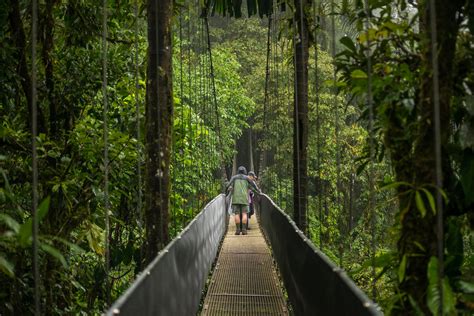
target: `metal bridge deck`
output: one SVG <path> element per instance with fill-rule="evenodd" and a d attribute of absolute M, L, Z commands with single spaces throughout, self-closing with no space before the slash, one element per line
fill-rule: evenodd
<path fill-rule="evenodd" d="M 225 237 L 204 303 L 202 315 L 288 315 L 286 304 L 270 251 L 264 239 L 257 221 L 254 216 L 250 222 L 251 228 L 246 236 L 234 236 L 235 228 L 234 220 L 231 216 L 229 223 L 229 228 Z"/>

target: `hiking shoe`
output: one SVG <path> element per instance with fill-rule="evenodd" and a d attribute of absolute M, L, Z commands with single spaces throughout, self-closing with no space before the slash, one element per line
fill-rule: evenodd
<path fill-rule="evenodd" d="M 246 230 L 242 230 L 242 235 L 247 235 L 247 231 Z"/>
<path fill-rule="evenodd" d="M 235 235 L 240 235 L 240 230 L 236 230 L 235 233 Z"/>

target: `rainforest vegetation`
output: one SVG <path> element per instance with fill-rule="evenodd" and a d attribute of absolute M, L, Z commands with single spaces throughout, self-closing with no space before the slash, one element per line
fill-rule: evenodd
<path fill-rule="evenodd" d="M 470 0 L 432 1 L 393 0 L 265 0 L 261 1 L 111 0 L 37 0 L 37 25 L 31 0 L 5 0 L 0 3 L 0 256 L 0 315 L 26 315 L 35 313 L 35 266 L 39 274 L 39 304 L 44 315 L 71 314 L 83 315 L 100 314 L 127 289 L 142 269 L 220 192 L 239 162 L 256 171 L 263 190 L 292 218 L 309 239 L 346 272 L 389 315 L 441 315 L 467 315 L 474 314 L 474 2 Z M 433 21 L 431 3 L 435 3 L 436 15 Z M 439 63 L 433 67 L 434 53 Z"/>

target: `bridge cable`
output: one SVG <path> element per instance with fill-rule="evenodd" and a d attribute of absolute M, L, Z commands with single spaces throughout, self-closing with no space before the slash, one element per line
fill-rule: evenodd
<path fill-rule="evenodd" d="M 432 75 L 433 87 L 434 115 L 434 127 L 435 149 L 435 163 L 436 185 L 437 227 L 437 246 L 438 268 L 438 288 L 440 296 L 438 311 L 441 316 L 443 311 L 444 293 L 443 285 L 444 271 L 444 238 L 443 215 L 443 203 L 441 194 L 442 182 L 442 161 L 441 136 L 440 107 L 439 84 L 439 74 L 438 51 L 436 16 L 436 5 L 434 0 L 430 0 L 428 5 L 429 5 L 431 40 Z"/>
<path fill-rule="evenodd" d="M 222 176 L 228 178 L 226 173 L 224 163 L 225 165 L 225 160 L 223 152 L 224 147 L 223 146 L 220 127 L 220 121 L 219 117 L 220 117 L 217 99 L 215 80 L 215 75 L 212 56 L 212 50 L 210 37 L 208 16 L 208 12 L 206 10 L 203 15 L 204 17 L 206 29 L 207 39 L 207 46 L 209 57 L 210 68 L 211 78 L 211 82 L 212 92 L 214 104 L 214 109 L 216 117 L 216 128 L 217 132 L 218 144 L 220 148 L 219 152 L 221 161 L 220 165 L 222 173 Z"/>
<path fill-rule="evenodd" d="M 196 68 L 194 64 L 196 61 L 198 52 L 195 35 L 197 31 L 196 22 L 192 13 L 190 9 L 190 24 L 192 20 L 191 29 L 191 34 L 189 39 L 190 43 L 190 52 L 192 52 L 189 63 L 191 67 L 190 78 L 190 91 L 189 114 L 188 119 L 190 138 L 190 142 L 191 168 L 192 175 L 190 181 L 191 179 L 192 189 L 196 188 L 195 184 L 196 160 L 196 153 L 195 148 L 196 144 L 195 135 L 193 124 L 193 113 L 195 110 L 197 114 L 197 106 L 194 104 L 198 98 L 198 94 L 196 92 Z M 195 196 L 191 196 L 191 206 L 190 221 L 193 218 L 198 207 Z M 192 191 L 191 194 L 195 194 Z M 193 19 L 191 19 L 192 14 Z"/>
<path fill-rule="evenodd" d="M 199 28 L 200 41 L 199 56 L 199 91 L 200 97 L 198 98 L 200 107 L 199 112 L 199 131 L 198 135 L 199 143 L 199 151 L 200 155 L 199 160 L 199 174 L 198 181 L 199 189 L 198 200 L 199 210 L 205 206 L 199 203 L 201 201 L 200 197 L 201 197 L 205 189 L 205 183 L 200 179 L 204 180 L 204 146 L 205 144 L 202 138 L 204 133 L 204 121 L 203 119 L 205 111 L 204 110 L 204 63 L 203 59 L 204 57 L 202 53 L 205 47 L 204 30 L 204 20 L 200 19 Z M 205 200 L 202 201 L 205 202 Z"/>
<path fill-rule="evenodd" d="M 333 76 L 333 103 L 335 115 L 335 127 L 336 149 L 336 201 L 338 208 L 341 207 L 340 195 L 341 187 L 341 168 L 340 135 L 340 120 L 339 107 L 337 97 L 337 90 L 336 86 L 337 82 L 337 71 L 335 63 L 336 53 L 336 43 L 335 20 L 335 5 L 334 0 L 331 0 L 331 38 L 332 36 L 331 45 L 331 53 L 333 60 L 334 65 Z M 342 255 L 343 251 L 342 240 L 342 228 L 339 222 L 339 237 L 340 241 L 339 250 L 339 264 L 342 268 Z M 343 204 L 338 217 L 338 223 L 341 217 L 344 210 L 344 206 Z"/>
<path fill-rule="evenodd" d="M 280 19 L 277 6 L 277 1 L 274 2 L 273 9 L 274 14 L 273 25 L 274 46 L 273 55 L 274 66 L 275 78 L 275 89 L 276 105 L 277 109 L 280 109 L 281 103 L 279 91 L 280 86 L 280 82 L 279 77 L 280 77 L 279 64 L 278 48 L 279 40 L 279 21 Z M 281 205 L 282 197 L 282 192 L 281 187 L 282 183 L 281 179 L 282 175 L 278 173 L 277 180 L 277 195 L 278 205 L 282 206 Z"/>
<path fill-rule="evenodd" d="M 176 194 L 173 192 L 179 192 L 177 185 L 177 174 L 180 173 L 177 169 L 180 170 L 185 168 L 179 168 L 180 163 L 179 161 L 178 148 L 178 144 L 176 141 L 173 147 L 172 157 L 171 172 L 172 186 L 170 202 L 171 202 L 171 215 L 172 229 L 173 229 L 171 234 L 172 238 L 177 235 L 178 228 L 177 227 L 176 209 L 178 206 L 177 199 L 172 196 Z M 181 107 L 176 116 L 181 124 L 180 115 L 182 113 L 183 101 L 183 82 L 182 78 L 183 72 L 183 62 L 182 39 L 183 41 L 182 32 L 182 9 L 180 7 L 178 17 L 178 27 L 179 49 L 179 93 L 180 105 Z M 174 126 L 174 118 L 173 120 L 173 126 L 172 128 L 173 138 L 175 141 L 177 137 L 176 133 L 176 129 Z"/>
<path fill-rule="evenodd" d="M 372 92 L 372 67 L 371 42 L 369 32 L 371 21 L 370 22 L 371 11 L 369 5 L 368 0 L 364 0 L 364 7 L 366 15 L 365 26 L 365 31 L 367 39 L 367 46 L 366 50 L 367 62 L 367 97 L 366 99 L 369 110 L 369 180 L 369 212 L 371 215 L 371 230 L 372 274 L 372 299 L 376 301 L 376 270 L 375 266 L 376 248 L 375 230 L 376 222 L 375 196 L 374 191 L 374 184 L 375 172 L 374 170 L 375 156 L 374 122 L 374 110 Z"/>
<path fill-rule="evenodd" d="M 210 91 L 211 83 L 211 78 L 209 56 L 205 53 L 205 59 L 207 67 L 206 68 L 206 83 L 205 88 L 206 92 L 205 109 L 205 113 L 206 111 L 205 117 L 207 122 L 206 143 L 206 152 L 208 153 L 209 157 L 208 161 L 212 161 L 213 156 L 214 156 L 212 151 L 211 144 L 211 136 L 210 132 L 211 130 L 210 119 L 210 115 L 212 107 L 211 102 L 211 89 Z M 209 170 L 207 173 L 208 187 L 209 185 L 208 192 L 212 195 L 212 184 L 213 180 L 212 176 L 212 172 Z"/>
<path fill-rule="evenodd" d="M 38 15 L 38 4 L 37 0 L 32 0 L 32 19 L 31 42 L 31 55 L 32 70 L 31 79 L 31 90 L 32 98 L 31 102 L 32 110 L 31 118 L 32 122 L 32 215 L 33 219 L 32 236 L 33 267 L 34 289 L 35 315 L 41 315 L 40 296 L 40 277 L 39 273 L 38 238 L 39 225 L 38 212 L 38 166 L 37 143 L 36 138 L 38 133 L 37 102 L 37 64 L 36 53 L 37 37 Z"/>
<path fill-rule="evenodd" d="M 300 196 L 301 192 L 300 165 L 299 157 L 300 159 L 299 142 L 300 144 L 299 135 L 299 108 L 298 87 L 299 84 L 297 76 L 297 52 L 296 48 L 297 46 L 296 42 L 297 40 L 298 28 L 296 19 L 294 25 L 293 43 L 294 77 L 294 112 L 293 116 L 294 122 L 294 132 L 296 136 L 294 142 L 294 152 L 294 158 L 296 158 L 296 181 L 297 189 L 293 191 L 296 195 L 293 200 L 298 202 L 298 207 L 296 211 L 297 215 L 297 225 L 300 230 L 301 228 L 301 205 Z M 300 41 L 303 46 L 302 36 L 303 34 L 300 34 Z M 302 8 L 302 0 L 297 1 Z M 302 14 L 299 18 L 303 19 Z M 301 33 L 304 31 L 301 27 Z M 299 10 L 296 7 L 295 10 Z M 301 9 L 300 15 L 302 11 Z"/>
<path fill-rule="evenodd" d="M 103 16 L 102 23 L 102 85 L 103 107 L 103 135 L 104 149 L 103 153 L 104 177 L 104 200 L 105 222 L 105 275 L 106 283 L 105 281 L 106 291 L 106 299 L 107 305 L 110 305 L 110 281 L 109 277 L 110 271 L 110 242 L 109 238 L 110 230 L 110 217 L 109 188 L 109 163 L 108 140 L 108 105 L 107 82 L 107 55 L 108 51 L 107 40 L 107 0 L 103 0 L 102 5 Z"/>
<path fill-rule="evenodd" d="M 210 141 L 210 137 L 209 114 L 209 81 L 210 77 L 209 75 L 208 58 L 207 54 L 203 52 L 203 64 L 204 64 L 202 76 L 205 79 L 203 83 L 203 114 L 202 118 L 204 127 L 204 137 L 203 141 L 204 147 L 204 153 L 203 158 L 208 162 L 210 162 L 212 158 L 212 153 L 209 146 Z M 211 184 L 210 170 L 209 166 L 206 166 L 206 171 L 204 174 L 205 185 L 206 199 L 207 200 L 207 195 L 210 195 L 211 189 Z M 206 39 L 204 34 L 205 24 L 204 26 L 205 20 L 201 19 L 203 27 L 202 35 L 203 47 L 206 47 L 205 41 Z"/>
<path fill-rule="evenodd" d="M 140 231 L 143 226 L 144 217 L 142 211 L 143 211 L 142 204 L 142 181 L 141 166 L 143 162 L 142 158 L 141 137 L 141 132 L 140 128 L 141 124 L 139 92 L 140 92 L 139 79 L 140 74 L 139 71 L 139 23 L 138 4 L 138 0 L 134 0 L 135 35 L 135 41 L 134 45 L 135 51 L 134 61 L 135 71 L 135 85 L 136 125 L 136 134 L 137 144 L 136 148 L 137 154 L 137 166 L 136 164 L 137 172 L 137 208 L 136 210 L 137 214 Z"/>
<path fill-rule="evenodd" d="M 320 117 L 320 93 L 319 84 L 318 80 L 320 75 L 318 71 L 319 54 L 318 53 L 318 39 L 319 35 L 318 30 L 319 25 L 318 20 L 320 12 L 320 4 L 318 0 L 313 3 L 314 33 L 314 48 L 315 68 L 314 73 L 315 79 L 315 94 L 316 128 L 317 139 L 316 140 L 316 150 L 317 170 L 318 180 L 317 184 L 318 196 L 318 203 L 316 209 L 316 211 L 319 217 L 319 246 L 321 250 L 323 249 L 322 236 L 322 185 L 321 160 L 321 141 L 320 124 L 321 126 Z"/>
<path fill-rule="evenodd" d="M 270 69 L 270 59 L 271 43 L 270 45 L 271 38 L 271 34 L 272 14 L 268 18 L 267 38 L 266 61 L 265 79 L 264 90 L 263 114 L 263 126 L 261 138 L 263 141 L 263 147 L 261 150 L 260 156 L 259 169 L 260 169 L 264 166 L 265 154 L 265 147 L 266 147 L 265 143 L 266 131 L 268 127 L 267 124 L 267 114 L 269 99 L 269 91 Z"/>
<path fill-rule="evenodd" d="M 188 118 L 185 120 L 183 116 L 183 124 L 185 125 L 185 129 L 183 129 L 183 139 L 186 139 L 187 133 L 190 129 L 190 123 L 191 107 L 190 103 L 192 98 L 192 89 L 191 66 L 191 55 L 192 57 L 191 49 L 192 45 L 191 44 L 191 7 L 188 3 L 187 12 L 188 12 L 187 31 L 187 35 L 188 41 L 187 45 L 188 59 L 187 71 L 188 85 L 187 83 L 188 89 L 188 96 L 187 100 L 188 104 L 188 109 L 189 115 L 183 114 Z M 189 148 L 189 152 L 191 154 L 192 150 L 189 143 L 189 147 L 187 141 L 183 143 L 184 152 L 186 153 L 186 149 L 185 147 Z M 182 216 L 182 227 L 186 226 L 186 216 Z M 186 193 L 184 189 L 185 185 L 183 189 L 183 194 Z M 183 109 L 184 107 L 184 101 L 183 103 Z M 192 204 L 191 206 L 187 205 L 192 208 Z M 184 122 L 186 121 L 186 125 Z M 183 170 L 184 172 L 184 167 Z"/>
<path fill-rule="evenodd" d="M 291 86 L 294 86 L 294 82 L 291 85 L 290 82 L 293 78 L 294 81 L 294 76 L 290 76 L 291 71 L 290 70 L 290 63 L 288 59 L 286 70 L 287 88 L 286 95 L 287 93 L 287 102 L 288 106 L 287 111 L 287 115 L 288 117 L 292 117 L 293 108 L 292 103 L 293 105 L 293 100 L 291 92 Z M 291 168 L 286 168 L 287 177 L 290 181 L 291 188 L 291 192 L 288 191 L 288 187 L 286 187 L 286 197 L 287 205 L 290 198 L 291 202 L 290 207 L 295 202 L 291 199 L 292 195 L 294 191 L 294 181 L 292 181 L 292 177 L 293 177 Z M 289 51 L 291 55 L 291 52 L 289 47 L 291 42 L 289 39 L 286 44 L 287 53 Z M 294 88 L 293 91 L 294 93 Z"/>

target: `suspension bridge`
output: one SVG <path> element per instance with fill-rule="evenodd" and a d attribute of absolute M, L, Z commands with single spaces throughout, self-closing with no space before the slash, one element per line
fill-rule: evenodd
<path fill-rule="evenodd" d="M 300 231 L 292 220 L 267 195 L 261 195 L 257 205 L 258 221 L 253 220 L 249 235 L 237 236 L 233 234 L 233 219 L 228 219 L 225 195 L 219 195 L 205 207 L 187 227 L 166 247 L 161 251 L 156 258 L 146 269 L 142 271 L 137 279 L 109 310 L 106 315 L 194 315 L 199 312 L 204 315 L 382 315 L 379 307 L 364 294 L 343 271 L 332 262 Z M 205 298 L 201 296 L 206 287 Z M 208 278 L 208 274 L 212 269 L 212 276 Z"/>
<path fill-rule="evenodd" d="M 380 308 L 359 289 L 349 277 L 306 237 L 289 216 L 264 193 L 258 200 L 257 218 L 252 221 L 250 234 L 236 237 L 233 233 L 234 221 L 227 214 L 229 198 L 221 194 L 214 198 L 157 256 L 123 295 L 108 309 L 108 315 L 221 315 L 382 315 Z M 180 15 L 178 28 L 180 65 L 178 74 L 179 82 L 179 94 L 183 99 L 190 97 L 198 99 L 198 111 L 204 118 L 197 129 L 202 131 L 204 121 L 208 120 L 215 129 L 218 141 L 211 146 L 222 148 L 218 106 L 214 77 L 211 44 L 207 14 L 194 27 L 189 22 L 186 27 Z M 268 19 L 267 52 L 263 129 L 268 128 L 267 105 L 278 102 L 279 95 L 271 95 L 279 90 L 279 75 L 276 60 L 284 57 L 278 55 L 278 19 L 276 14 Z M 253 169 L 253 159 L 252 139 L 244 137 L 244 141 L 237 145 L 238 157 L 234 164 L 244 163 Z M 183 55 L 193 58 L 191 51 L 192 44 L 195 51 L 208 51 L 207 56 L 198 60 L 198 67 L 183 68 Z M 193 119 L 182 110 L 177 113 L 181 123 L 190 126 Z M 192 93 L 187 97 L 183 91 L 188 84 Z M 185 33 L 188 37 L 188 53 L 184 47 Z M 293 84 L 297 85 L 301 77 L 295 75 Z M 301 201 L 296 203 L 295 207 L 301 207 Z M 341 164 L 338 158 L 338 170 Z"/>
<path fill-rule="evenodd" d="M 303 13 L 303 4 L 295 5 L 295 17 L 285 30 L 288 41 L 281 40 L 283 29 L 279 23 L 285 19 L 276 0 L 272 9 L 268 17 L 263 102 L 259 140 L 264 142 L 272 124 L 272 110 L 287 111 L 293 120 L 293 149 L 281 152 L 293 154 L 293 172 L 286 170 L 281 171 L 291 179 L 291 184 L 281 187 L 277 174 L 268 173 L 263 193 L 256 198 L 256 215 L 251 221 L 249 235 L 233 235 L 233 217 L 228 214 L 230 196 L 221 193 L 224 182 L 240 164 L 262 172 L 274 157 L 260 144 L 256 144 L 251 129 L 244 129 L 234 148 L 226 150 L 222 128 L 227 123 L 219 105 L 208 11 L 189 10 L 185 17 L 180 10 L 172 30 L 176 35 L 173 56 L 169 45 L 173 40 L 150 47 L 150 62 L 157 80 L 149 80 L 146 84 L 157 104 L 173 98 L 173 107 L 145 110 L 146 136 L 141 135 L 143 120 L 140 92 L 138 23 L 136 24 L 132 63 L 135 70 L 133 101 L 135 107 L 136 168 L 136 187 L 132 188 L 138 222 L 145 222 L 147 234 L 166 231 L 161 241 L 174 237 L 137 276 L 134 281 L 115 302 L 108 302 L 107 315 L 383 315 L 376 302 L 375 231 L 376 212 L 374 163 L 376 159 L 370 47 L 369 28 L 371 15 L 367 12 L 366 31 L 367 40 L 366 60 L 367 146 L 366 205 L 371 233 L 369 255 L 372 259 L 371 273 L 373 292 L 369 295 L 359 288 L 342 268 L 342 259 L 338 266 L 324 251 L 324 226 L 332 221 L 343 227 L 341 218 L 331 219 L 328 204 L 333 203 L 338 210 L 348 211 L 349 232 L 353 223 L 353 178 L 349 179 L 351 191 L 345 195 L 342 183 L 341 106 L 337 97 L 330 98 L 323 93 L 337 95 L 338 80 L 335 67 L 331 68 L 329 88 L 322 92 L 320 67 L 321 50 L 314 44 L 314 89 L 308 86 L 308 64 L 305 48 L 309 49 L 309 31 L 303 22 L 305 14 L 311 14 L 316 24 L 318 5 L 311 6 L 311 13 Z M 112 146 L 109 138 L 110 100 L 108 85 L 108 48 L 107 1 L 104 0 L 102 28 L 102 71 L 100 101 L 103 106 L 103 187 L 101 205 L 104 210 L 104 270 L 108 301 L 110 297 L 111 244 L 111 195 L 109 188 Z M 36 0 L 32 4 L 31 106 L 32 122 L 32 235 L 35 312 L 40 315 L 39 223 L 38 140 L 38 97 L 36 59 L 38 5 Z M 323 167 L 326 153 L 321 147 L 325 136 L 323 119 L 325 112 L 331 112 L 334 128 L 333 165 Z M 308 192 L 308 131 L 311 127 L 316 133 L 314 153 L 316 164 L 313 173 L 318 193 Z M 337 53 L 336 43 L 335 6 L 331 0 L 330 9 L 328 56 L 335 60 Z M 157 209 L 161 211 L 171 204 L 169 211 L 155 222 L 144 220 L 144 203 L 152 204 L 158 198 Z M 307 203 L 313 203 L 318 224 L 318 244 L 313 243 L 309 229 Z M 167 67 L 174 68 L 175 78 L 160 79 L 162 62 L 168 55 L 177 58 Z M 156 28 L 149 28 L 149 38 L 158 40 L 164 31 L 160 21 L 156 21 Z M 324 168 L 334 168 L 333 188 L 323 181 Z M 170 86 L 174 85 L 174 95 L 161 94 L 160 84 L 167 80 Z M 308 98 L 311 92 L 313 100 L 314 126 L 310 126 Z M 159 5 L 149 7 L 151 19 L 158 15 Z M 330 99 L 331 108 L 321 109 L 322 98 Z M 340 257 L 346 246 L 341 233 L 340 240 Z M 166 116 L 174 116 L 170 126 L 165 126 Z M 322 36 L 314 26 L 315 43 Z M 138 22 L 139 10 L 135 1 L 134 16 Z M 441 205 L 441 193 L 437 193 L 437 205 Z M 145 198 L 143 183 L 150 192 Z M 147 144 L 142 148 L 140 142 L 144 137 Z M 442 211 L 435 216 L 442 221 Z M 305 71 L 298 71 L 303 62 Z M 189 176 L 188 182 L 181 181 Z"/>

